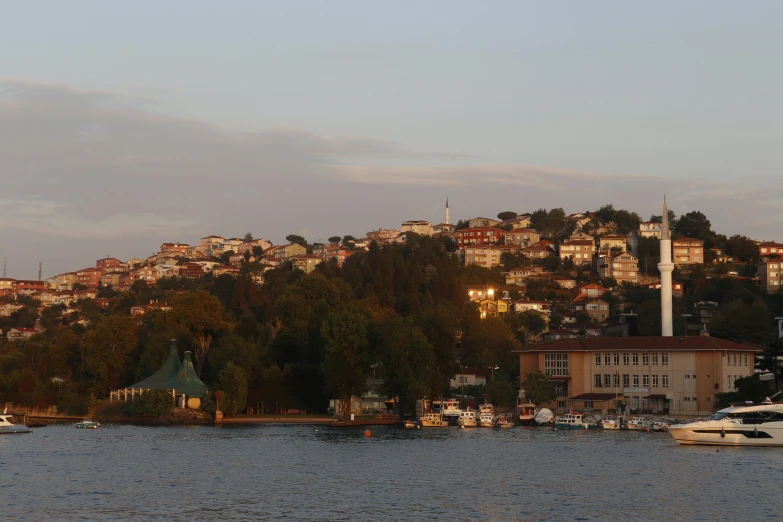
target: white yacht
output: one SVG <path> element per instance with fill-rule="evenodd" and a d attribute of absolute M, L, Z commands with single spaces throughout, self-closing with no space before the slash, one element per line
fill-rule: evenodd
<path fill-rule="evenodd" d="M 27 426 L 23 424 L 19 424 L 14 422 L 14 416 L 6 413 L 2 413 L 4 414 L 0 414 L 0 434 L 9 434 L 30 433 L 31 431 Z"/>
<path fill-rule="evenodd" d="M 477 412 L 474 410 L 470 410 L 462 412 L 457 420 L 458 426 L 465 428 L 478 427 Z"/>
<path fill-rule="evenodd" d="M 588 429 L 592 429 L 597 427 L 597 424 L 586 418 L 580 413 L 572 410 L 571 412 L 559 417 L 556 417 L 554 421 L 554 426 L 556 430 L 561 429 L 571 430 Z"/>
<path fill-rule="evenodd" d="M 448 427 L 448 421 L 444 419 L 440 413 L 426 413 L 419 418 L 419 426 L 423 428 L 428 427 Z"/>
<path fill-rule="evenodd" d="M 766 403 L 764 404 L 746 404 L 736 405 L 723 409 L 706 419 L 680 424 L 668 425 L 668 431 L 679 444 L 747 446 L 783 446 L 783 403 Z"/>

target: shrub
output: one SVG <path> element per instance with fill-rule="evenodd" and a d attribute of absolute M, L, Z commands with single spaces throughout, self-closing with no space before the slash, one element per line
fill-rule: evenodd
<path fill-rule="evenodd" d="M 128 414 L 139 417 L 150 416 L 158 417 L 163 415 L 176 404 L 169 391 L 161 389 L 156 390 L 149 390 L 133 400 L 127 403 L 128 407 Z"/>

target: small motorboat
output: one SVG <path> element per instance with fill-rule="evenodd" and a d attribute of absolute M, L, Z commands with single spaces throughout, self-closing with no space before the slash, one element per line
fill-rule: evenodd
<path fill-rule="evenodd" d="M 542 425 L 551 423 L 554 417 L 553 413 L 550 409 L 546 408 L 542 408 L 536 415 L 534 419 L 535 423 L 539 425 Z"/>
<path fill-rule="evenodd" d="M 78 428 L 87 429 L 96 429 L 101 426 L 100 425 L 99 423 L 94 421 L 88 420 L 83 420 L 80 422 L 76 423 L 74 427 Z"/>
<path fill-rule="evenodd" d="M 411 429 L 416 427 L 416 425 L 415 421 L 411 420 L 404 420 L 403 423 L 403 427 L 407 429 Z"/>
<path fill-rule="evenodd" d="M 513 423 L 509 417 L 504 415 L 499 415 L 496 421 L 496 427 L 503 429 L 511 428 L 513 425 Z"/>
<path fill-rule="evenodd" d="M 16 423 L 14 420 L 14 416 L 6 413 L 0 414 L 0 434 L 8 434 L 31 433 L 32 430 L 23 424 Z"/>

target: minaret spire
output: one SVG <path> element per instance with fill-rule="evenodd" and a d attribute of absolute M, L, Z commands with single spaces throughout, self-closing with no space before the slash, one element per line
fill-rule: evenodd
<path fill-rule="evenodd" d="M 663 211 L 661 227 L 660 254 L 660 262 L 658 265 L 661 277 L 661 336 L 673 336 L 672 301 L 672 272 L 674 268 L 672 261 L 672 249 L 669 226 L 668 211 L 664 195 Z"/>
<path fill-rule="evenodd" d="M 446 199 L 445 215 L 445 219 L 444 223 L 446 224 L 450 224 L 449 210 L 449 206 L 448 197 Z"/>

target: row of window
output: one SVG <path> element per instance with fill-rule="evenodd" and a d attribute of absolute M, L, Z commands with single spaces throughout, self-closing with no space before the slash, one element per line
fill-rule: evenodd
<path fill-rule="evenodd" d="M 594 374 L 594 386 L 597 388 L 618 388 L 620 381 L 620 374 Z M 641 375 L 641 386 L 647 389 L 652 381 L 652 388 L 658 388 L 660 383 L 660 387 L 665 388 L 669 388 L 669 375 L 660 375 L 659 381 L 659 375 Z M 637 374 L 632 375 L 626 374 L 622 374 L 622 387 L 627 388 L 632 386 L 636 388 L 640 386 L 640 376 Z"/>
<path fill-rule="evenodd" d="M 726 360 L 726 366 L 748 366 L 748 354 L 736 353 L 728 353 Z"/>
<path fill-rule="evenodd" d="M 660 356 L 660 365 L 667 366 L 668 362 L 669 354 L 665 352 L 660 354 L 656 352 L 652 353 L 642 352 L 642 365 L 646 366 L 648 365 L 657 366 L 659 363 L 659 354 Z M 606 366 L 620 366 L 620 353 L 603 353 L 603 364 Z M 631 365 L 635 366 L 639 365 L 639 353 L 622 353 L 623 366 L 627 366 Z M 601 366 L 602 362 L 601 353 L 595 353 L 595 366 Z"/>

